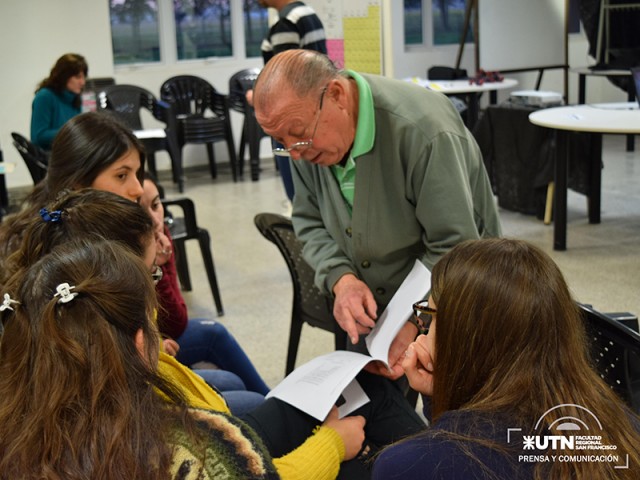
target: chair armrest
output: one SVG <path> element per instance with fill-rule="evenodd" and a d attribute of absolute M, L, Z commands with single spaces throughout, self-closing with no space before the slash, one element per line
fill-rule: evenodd
<path fill-rule="evenodd" d="M 172 104 L 162 100 L 157 100 L 154 105 L 152 113 L 154 118 L 166 124 L 167 128 L 172 128 L 175 124 L 175 116 L 173 106 Z"/>
<path fill-rule="evenodd" d="M 187 236 L 192 236 L 196 235 L 199 229 L 196 220 L 195 206 L 192 200 L 183 196 L 182 198 L 170 199 L 161 199 L 162 204 L 166 211 L 173 206 L 179 207 L 182 211 L 184 220 L 185 228 Z"/>

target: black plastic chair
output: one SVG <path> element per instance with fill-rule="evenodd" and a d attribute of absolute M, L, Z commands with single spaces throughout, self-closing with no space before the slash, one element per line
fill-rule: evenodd
<path fill-rule="evenodd" d="M 218 285 L 212 253 L 210 236 L 207 230 L 197 225 L 194 202 L 188 198 L 166 199 L 162 198 L 161 201 L 165 210 L 165 219 L 174 243 L 176 258 L 176 269 L 182 289 L 186 291 L 192 291 L 185 241 L 197 238 L 202 255 L 204 265 L 217 311 L 218 316 L 223 316 L 224 312 Z M 182 210 L 182 217 L 175 216 L 171 210 L 176 207 Z"/>
<path fill-rule="evenodd" d="M 210 170 L 212 178 L 217 178 L 217 173 L 213 145 L 217 141 L 226 141 L 234 182 L 237 178 L 237 162 L 229 114 L 228 97 L 218 92 L 210 83 L 200 77 L 188 75 L 182 75 L 170 78 L 164 82 L 160 89 L 161 99 L 171 104 L 178 128 L 177 142 L 180 152 L 186 143 L 206 144 L 207 148 Z M 182 163 L 177 166 L 179 192 L 183 192 L 184 184 Z"/>
<path fill-rule="evenodd" d="M 293 301 L 290 332 L 285 373 L 287 375 L 294 370 L 302 327 L 304 323 L 333 333 L 335 338 L 335 350 L 346 350 L 347 335 L 340 327 L 333 316 L 333 301 L 319 290 L 314 283 L 315 272 L 302 257 L 302 244 L 296 236 L 290 219 L 277 214 L 267 213 L 260 213 L 255 216 L 254 221 L 257 228 L 264 237 L 276 245 L 286 261 L 293 284 Z"/>
<path fill-rule="evenodd" d="M 144 146 L 148 159 L 149 170 L 157 179 L 157 172 L 155 158 L 155 151 L 167 151 L 170 155 L 174 182 L 177 183 L 178 179 L 179 165 L 181 165 L 181 153 L 178 147 L 176 121 L 172 112 L 172 108 L 168 103 L 158 100 L 151 92 L 138 86 L 121 84 L 104 87 L 98 94 L 97 106 L 99 110 L 107 110 L 115 112 L 120 120 L 126 125 L 133 130 Z M 154 118 L 165 124 L 165 129 L 145 129 L 142 123 L 141 109 L 147 109 Z"/>
<path fill-rule="evenodd" d="M 251 179 L 256 182 L 259 178 L 260 168 L 260 143 L 263 137 L 268 137 L 261 128 L 256 119 L 253 107 L 249 105 L 246 99 L 246 92 L 254 87 L 253 85 L 261 70 L 257 68 L 239 70 L 229 79 L 229 103 L 231 109 L 244 115 L 243 126 L 238 156 L 238 175 L 243 176 L 245 149 L 248 144 L 249 150 L 249 157 L 251 173 Z"/>
<path fill-rule="evenodd" d="M 601 377 L 636 413 L 640 414 L 640 334 L 629 328 L 607 314 L 598 311 L 587 305 L 579 304 L 585 323 L 591 346 L 591 357 L 594 365 Z"/>
<path fill-rule="evenodd" d="M 44 179 L 46 175 L 48 167 L 48 153 L 44 150 L 36 145 L 20 134 L 12 131 L 13 144 L 18 151 L 25 162 L 35 185 Z"/>
<path fill-rule="evenodd" d="M 106 87 L 116 84 L 114 77 L 90 77 L 85 81 L 84 91 L 91 91 L 97 93 Z"/>

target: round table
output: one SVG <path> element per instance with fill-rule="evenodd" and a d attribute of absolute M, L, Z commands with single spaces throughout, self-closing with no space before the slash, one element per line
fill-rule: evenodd
<path fill-rule="evenodd" d="M 603 78 L 612 77 L 630 77 L 631 73 L 630 69 L 596 69 L 588 67 L 570 68 L 571 72 L 578 74 L 579 81 L 578 92 L 578 104 L 586 104 L 586 78 L 590 76 Z M 627 151 L 634 151 L 634 135 L 627 135 Z M 627 101 L 633 102 L 635 90 L 632 88 L 627 93 Z"/>
<path fill-rule="evenodd" d="M 473 128 L 478 120 L 479 114 L 479 104 L 481 93 L 490 92 L 490 104 L 496 103 L 496 99 L 497 91 L 516 87 L 518 84 L 518 80 L 506 78 L 499 82 L 484 82 L 481 86 L 475 83 L 471 84 L 469 79 L 453 80 L 425 80 L 424 85 L 429 89 L 440 92 L 446 95 L 462 95 L 467 98 L 468 110 L 468 119 L 467 123 L 469 128 Z"/>
<path fill-rule="evenodd" d="M 640 134 L 640 110 L 637 103 L 625 102 L 558 107 L 539 110 L 529 115 L 529 120 L 536 125 L 557 130 L 557 153 L 554 172 L 555 191 L 554 196 L 554 250 L 566 250 L 567 204 L 567 169 L 569 154 L 569 142 L 567 137 L 570 132 L 584 132 L 591 133 L 592 146 L 591 150 L 588 207 L 590 223 L 600 223 L 602 134 Z"/>
<path fill-rule="evenodd" d="M 435 91 L 438 91 L 446 95 L 461 95 L 466 97 L 468 110 L 467 121 L 467 127 L 472 129 L 477 121 L 479 116 L 479 100 L 483 92 L 490 92 L 490 103 L 495 105 L 498 90 L 513 88 L 518 85 L 518 80 L 506 78 L 499 82 L 485 82 L 481 85 L 474 83 L 470 83 L 470 79 L 448 80 L 432 80 L 415 77 L 409 77 L 404 80 Z"/>

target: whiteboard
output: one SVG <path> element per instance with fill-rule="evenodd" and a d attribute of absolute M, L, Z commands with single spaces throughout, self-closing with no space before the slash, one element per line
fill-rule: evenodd
<path fill-rule="evenodd" d="M 479 61 L 479 68 L 490 71 L 501 70 L 522 69 L 545 66 L 566 65 L 565 44 L 566 40 L 565 25 L 565 0 L 477 0 L 478 5 Z"/>

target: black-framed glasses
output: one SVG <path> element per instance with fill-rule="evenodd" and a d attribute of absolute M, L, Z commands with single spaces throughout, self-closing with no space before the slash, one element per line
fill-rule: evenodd
<path fill-rule="evenodd" d="M 274 148 L 271 152 L 275 155 L 286 157 L 291 157 L 291 152 L 296 151 L 300 153 L 305 150 L 309 148 L 313 145 L 313 139 L 315 136 L 319 123 L 320 113 L 322 109 L 323 105 L 323 101 L 324 95 L 328 87 L 328 85 L 322 89 L 319 101 L 319 106 L 318 110 L 316 114 L 316 119 L 315 124 L 312 135 L 308 140 L 304 141 L 300 141 L 293 144 L 289 148 L 282 147 Z"/>
<path fill-rule="evenodd" d="M 428 300 L 423 300 L 413 304 L 413 310 L 415 317 L 419 320 L 421 329 L 426 333 L 428 331 L 433 319 L 433 317 L 437 312 L 437 310 L 429 306 Z"/>
<path fill-rule="evenodd" d="M 163 277 L 163 272 L 160 266 L 156 265 L 155 265 L 153 270 L 151 273 L 152 278 L 155 285 L 156 283 L 156 286 Z"/>

